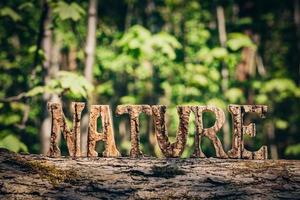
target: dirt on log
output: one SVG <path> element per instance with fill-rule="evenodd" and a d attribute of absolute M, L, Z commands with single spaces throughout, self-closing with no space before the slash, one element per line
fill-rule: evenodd
<path fill-rule="evenodd" d="M 103 158 L 91 159 L 87 158 L 73 159 L 68 157 L 56 158 L 50 158 L 40 155 L 27 155 L 17 154 L 1 149 L 0 154 L 0 199 L 7 199 L 208 199 L 216 198 L 231 199 L 300 199 L 300 161 L 284 160 L 242 160 L 209 158 L 181 159 L 176 158 L 170 159 L 146 158 L 135 159 L 125 158 Z"/>

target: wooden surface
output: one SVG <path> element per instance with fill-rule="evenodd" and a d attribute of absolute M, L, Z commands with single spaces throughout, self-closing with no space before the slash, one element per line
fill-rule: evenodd
<path fill-rule="evenodd" d="M 94 160 L 83 158 L 75 160 L 68 158 L 50 158 L 39 155 L 20 155 L 1 149 L 0 154 L 0 199 L 7 199 L 182 199 L 186 198 L 191 199 L 219 198 L 230 199 L 300 199 L 300 161 L 276 160 L 258 161 L 254 160 L 212 159 L 169 159 L 147 158 L 136 159 L 124 158 L 98 158 Z"/>

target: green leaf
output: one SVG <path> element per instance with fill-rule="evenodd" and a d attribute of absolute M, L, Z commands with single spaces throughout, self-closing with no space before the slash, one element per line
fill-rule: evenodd
<path fill-rule="evenodd" d="M 121 96 L 120 102 L 123 104 L 136 104 L 136 98 L 132 96 L 123 96 L 122 98 Z"/>
<path fill-rule="evenodd" d="M 21 16 L 12 9 L 8 7 L 5 7 L 1 9 L 0 12 L 0 16 L 5 16 L 9 17 L 14 21 L 16 22 L 21 20 L 22 19 Z"/>
<path fill-rule="evenodd" d="M 222 109 L 225 109 L 226 107 L 226 105 L 224 101 L 220 99 L 214 98 L 210 99 L 207 103 L 207 105 L 212 105 L 218 107 Z"/>
<path fill-rule="evenodd" d="M 45 87 L 43 86 L 38 86 L 36 87 L 35 87 L 28 91 L 26 94 L 27 97 L 31 97 L 39 95 L 44 93 L 45 91 Z"/>
<path fill-rule="evenodd" d="M 6 115 L 0 115 L 0 124 L 4 125 L 5 126 L 12 125 L 20 122 L 21 120 L 21 116 L 18 114 L 10 113 Z"/>
<path fill-rule="evenodd" d="M 198 88 L 194 87 L 186 87 L 184 95 L 187 96 L 200 96 L 201 94 L 201 92 Z"/>
<path fill-rule="evenodd" d="M 25 9 L 30 8 L 34 8 L 34 4 L 30 2 L 24 2 L 26 3 L 22 3 L 19 7 L 18 5 L 18 9 L 22 10 Z"/>
<path fill-rule="evenodd" d="M 190 80 L 191 82 L 191 83 L 195 84 L 199 86 L 206 86 L 208 85 L 208 81 L 207 76 L 200 74 L 196 74 L 192 76 Z"/>
<path fill-rule="evenodd" d="M 285 155 L 291 155 L 295 156 L 300 155 L 300 143 L 298 144 L 292 145 L 287 147 L 287 149 L 285 151 Z"/>
<path fill-rule="evenodd" d="M 254 44 L 248 36 L 244 34 L 238 33 L 231 33 L 228 38 L 227 45 L 231 50 L 236 51 L 243 47 L 253 47 L 254 49 L 255 45 Z"/>
<path fill-rule="evenodd" d="M 226 57 L 228 53 L 226 49 L 225 48 L 217 47 L 215 49 L 214 47 L 211 51 L 211 53 L 215 58 L 219 59 L 222 59 Z"/>
<path fill-rule="evenodd" d="M 262 93 L 267 94 L 271 96 L 274 96 L 274 101 L 276 102 L 280 102 L 289 97 L 294 97 L 299 98 L 300 96 L 300 88 L 298 87 L 297 86 L 293 80 L 286 78 L 275 78 L 265 82 L 262 87 L 261 90 Z"/>
<path fill-rule="evenodd" d="M 61 20 L 64 20 L 71 19 L 74 21 L 78 21 L 85 13 L 84 9 L 78 5 L 79 4 L 72 2 L 74 3 L 69 4 L 63 1 L 59 1 L 56 5 L 55 3 L 54 6 L 53 12 L 58 15 Z"/>
<path fill-rule="evenodd" d="M 110 81 L 105 82 L 98 85 L 95 89 L 96 92 L 101 95 L 113 95 L 114 93 L 113 87 L 113 83 L 110 79 Z"/>
<path fill-rule="evenodd" d="M 255 101 L 256 103 L 260 104 L 264 104 L 268 103 L 269 99 L 267 95 L 263 94 L 258 94 L 257 96 L 256 94 Z"/>
<path fill-rule="evenodd" d="M 288 122 L 284 120 L 280 119 L 276 119 L 278 120 L 275 120 L 275 124 L 276 128 L 284 130 L 284 129 L 288 128 Z"/>
<path fill-rule="evenodd" d="M 225 96 L 229 101 L 231 103 L 236 103 L 241 102 L 245 99 L 242 98 L 244 98 L 244 94 L 242 90 L 239 88 L 231 88 L 227 90 L 225 94 Z"/>
<path fill-rule="evenodd" d="M 85 98 L 91 93 L 94 88 L 92 84 L 82 76 L 72 72 L 63 71 L 59 71 L 58 73 L 58 77 L 57 78 L 60 84 L 60 87 L 64 90 L 70 90 L 71 94 L 78 97 L 85 97 Z"/>
<path fill-rule="evenodd" d="M 213 54 L 212 56 L 211 51 L 208 47 L 204 47 L 202 48 L 198 51 L 196 55 L 199 60 L 205 63 L 211 63 L 213 60 Z"/>
<path fill-rule="evenodd" d="M 20 152 L 18 151 L 28 152 L 28 149 L 26 145 L 19 140 L 16 136 L 12 135 L 7 135 L 7 136 L 3 138 L 0 142 L 0 147 L 8 149 L 14 152 Z"/>
<path fill-rule="evenodd" d="M 135 49 L 141 47 L 142 44 L 151 37 L 151 33 L 145 28 L 139 25 L 135 25 L 130 28 L 117 43 L 118 46 L 131 49 Z"/>
<path fill-rule="evenodd" d="M 26 94 L 27 97 L 31 97 L 39 95 L 45 93 L 57 94 L 61 94 L 63 91 L 67 91 L 72 95 L 79 98 L 84 97 L 86 98 L 92 92 L 94 88 L 93 85 L 82 76 L 72 72 L 64 71 L 59 71 L 56 78 L 49 81 L 46 86 L 37 86 L 28 91 Z"/>
<path fill-rule="evenodd" d="M 181 48 L 181 44 L 178 42 L 176 38 L 166 33 L 159 33 L 154 35 L 144 44 L 144 45 L 142 49 L 146 55 L 149 53 L 156 52 L 160 52 L 164 54 L 173 61 L 176 57 L 175 49 L 177 49 Z"/>
<path fill-rule="evenodd" d="M 248 17 L 243 17 L 245 18 L 240 18 L 237 23 L 237 24 L 241 26 L 242 25 L 251 25 L 249 24 L 253 23 L 252 18 Z"/>

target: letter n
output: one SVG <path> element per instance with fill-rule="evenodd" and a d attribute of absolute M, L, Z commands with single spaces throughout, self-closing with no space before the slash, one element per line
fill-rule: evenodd
<path fill-rule="evenodd" d="M 48 105 L 48 109 L 51 114 L 52 118 L 50 148 L 47 155 L 51 157 L 60 157 L 61 155 L 60 149 L 59 149 L 57 140 L 60 133 L 61 132 L 62 132 L 65 140 L 66 140 L 68 151 L 70 156 L 75 157 L 80 157 L 81 155 L 80 142 L 80 122 L 82 110 L 84 109 L 85 105 L 85 103 L 79 102 L 72 102 L 72 105 L 71 105 L 73 113 L 73 126 L 71 130 L 67 127 L 66 119 L 63 112 L 62 107 L 60 103 L 53 103 L 49 102 Z"/>

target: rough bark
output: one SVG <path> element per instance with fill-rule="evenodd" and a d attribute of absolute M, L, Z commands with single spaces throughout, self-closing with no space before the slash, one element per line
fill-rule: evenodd
<path fill-rule="evenodd" d="M 139 147 L 140 142 L 139 129 L 139 115 L 142 113 L 144 113 L 148 115 L 151 115 L 152 111 L 151 112 L 151 107 L 148 105 L 119 105 L 116 110 L 116 114 L 119 115 L 125 114 L 129 114 L 130 118 L 130 136 L 131 144 L 130 157 L 136 158 L 143 155 Z"/>
<path fill-rule="evenodd" d="M 101 141 L 105 142 L 105 150 L 102 155 L 105 157 L 117 157 L 121 156 L 115 144 L 115 140 L 112 119 L 109 106 L 107 105 L 92 105 L 91 107 L 91 111 L 90 115 L 89 124 L 87 150 L 87 156 L 90 157 L 96 157 L 99 155 L 96 151 L 96 145 L 97 141 Z M 97 120 L 101 115 L 102 128 L 102 132 L 100 134 L 97 130 Z"/>
<path fill-rule="evenodd" d="M 201 136 L 205 136 L 209 138 L 212 142 L 214 146 L 217 158 L 228 158 L 228 157 L 224 150 L 221 142 L 217 136 L 217 133 L 222 127 L 225 122 L 225 113 L 220 109 L 214 106 L 192 106 L 192 111 L 194 112 L 195 116 L 196 131 L 195 138 L 195 144 L 194 142 L 195 149 L 193 155 L 193 156 L 198 157 L 206 157 L 202 151 L 200 147 L 201 140 Z M 214 113 L 216 117 L 216 121 L 214 125 L 212 127 L 208 128 L 203 128 L 202 116 L 203 112 L 210 112 Z"/>
<path fill-rule="evenodd" d="M 263 105 L 229 105 L 229 111 L 232 115 L 233 126 L 232 145 L 232 149 L 228 152 L 228 156 L 231 158 L 255 159 L 267 159 L 268 155 L 267 146 L 263 146 L 257 151 L 252 152 L 245 149 L 244 146 L 244 139 L 243 139 L 245 134 L 249 135 L 250 137 L 254 137 L 256 134 L 256 127 L 254 123 L 250 123 L 249 125 L 244 125 L 244 115 L 247 113 L 254 113 L 258 114 L 261 118 L 264 118 L 267 111 L 267 106 Z"/>
<path fill-rule="evenodd" d="M 53 157 L 60 157 L 61 154 L 58 145 L 58 139 L 60 135 L 60 132 L 62 132 L 67 143 L 68 151 L 69 151 L 69 155 L 73 157 L 79 157 L 83 154 L 81 154 L 80 143 L 80 122 L 82 110 L 84 109 L 85 105 L 85 103 L 79 102 L 73 102 L 72 104 L 73 116 L 73 126 L 71 130 L 67 125 L 67 123 L 64 114 L 62 110 L 61 104 L 57 103 L 50 103 L 48 104 L 48 108 L 51 114 L 52 118 L 51 135 L 49 152 L 47 154 L 48 156 Z"/>
<path fill-rule="evenodd" d="M 121 158 L 73 159 L 69 157 L 55 158 L 50 158 L 40 155 L 21 155 L 0 149 L 0 199 L 7 199 L 201 199 L 212 198 L 217 199 L 221 198 L 230 199 L 297 199 L 300 195 L 300 161 L 276 160 L 259 160 L 209 159 L 183 159 L 177 158 L 167 159 L 145 158 L 139 159 Z"/>
<path fill-rule="evenodd" d="M 178 114 L 179 118 L 179 124 L 175 141 L 174 143 L 171 143 L 168 136 L 168 132 L 166 128 L 166 119 L 165 121 L 166 106 L 158 105 L 154 105 L 150 107 L 152 108 L 152 114 L 154 127 L 156 135 L 157 141 L 162 152 L 165 157 L 180 157 L 182 154 L 184 150 L 187 141 L 188 129 L 188 125 L 190 116 L 191 108 L 190 106 L 178 106 L 177 109 Z"/>

